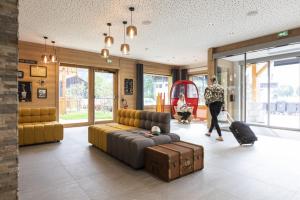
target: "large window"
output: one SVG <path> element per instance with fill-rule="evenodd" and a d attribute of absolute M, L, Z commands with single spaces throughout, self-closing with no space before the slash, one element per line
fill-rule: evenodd
<path fill-rule="evenodd" d="M 69 123 L 88 122 L 88 69 L 82 68 L 72 67 L 68 67 L 60 66 L 59 69 L 59 121 L 63 123 Z"/>
<path fill-rule="evenodd" d="M 205 105 L 204 93 L 205 89 L 207 86 L 208 76 L 206 75 L 192 75 L 190 78 L 190 80 L 194 82 L 196 85 L 198 89 L 199 97 L 198 105 Z"/>
<path fill-rule="evenodd" d="M 172 78 L 169 76 L 158 75 L 148 74 L 144 74 L 144 105 L 156 105 L 156 99 L 159 94 L 162 94 L 163 97 L 165 97 L 165 104 L 168 105 L 169 103 L 169 99 L 170 89 L 172 81 Z"/>
<path fill-rule="evenodd" d="M 225 57 L 217 59 L 217 65 L 216 69 L 218 80 L 223 86 L 225 90 L 225 107 L 234 118 L 236 120 L 240 120 L 245 121 L 250 124 L 260 125 L 264 126 L 298 130 L 300 129 L 300 52 L 300 43 L 295 43 L 284 46 L 248 52 L 241 55 L 230 56 L 222 55 Z"/>

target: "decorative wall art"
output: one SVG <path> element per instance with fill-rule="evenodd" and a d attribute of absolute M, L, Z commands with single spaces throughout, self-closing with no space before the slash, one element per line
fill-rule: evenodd
<path fill-rule="evenodd" d="M 124 82 L 124 94 L 127 95 L 133 95 L 133 79 L 125 79 Z"/>
<path fill-rule="evenodd" d="M 30 76 L 33 77 L 47 77 L 47 68 L 48 67 L 44 66 L 30 65 Z"/>
<path fill-rule="evenodd" d="M 22 79 L 24 76 L 24 72 L 22 71 L 18 71 L 17 74 L 17 78 Z"/>
<path fill-rule="evenodd" d="M 32 84 L 31 82 L 19 81 L 18 84 L 18 94 L 19 102 L 31 102 L 32 100 Z"/>
<path fill-rule="evenodd" d="M 37 98 L 42 99 L 46 99 L 47 97 L 47 89 L 45 88 L 37 88 Z"/>

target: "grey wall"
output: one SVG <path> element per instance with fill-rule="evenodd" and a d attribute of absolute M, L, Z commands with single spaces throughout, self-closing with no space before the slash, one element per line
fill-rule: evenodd
<path fill-rule="evenodd" d="M 17 123 L 17 109 L 18 105 L 17 96 L 17 80 L 18 48 L 18 0 L 1 0 L 0 3 L 0 77 L 0 199 L 18 199 L 17 195 L 18 183 L 17 179 L 18 177 L 18 146 Z"/>

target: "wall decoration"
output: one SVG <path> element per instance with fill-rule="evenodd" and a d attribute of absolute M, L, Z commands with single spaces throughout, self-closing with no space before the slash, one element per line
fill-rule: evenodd
<path fill-rule="evenodd" d="M 37 98 L 44 99 L 48 98 L 47 97 L 47 89 L 45 88 L 37 88 Z"/>
<path fill-rule="evenodd" d="M 44 66 L 30 65 L 30 76 L 33 77 L 47 77 L 47 68 L 48 67 Z"/>
<path fill-rule="evenodd" d="M 24 76 L 24 72 L 22 71 L 18 71 L 17 74 L 17 78 L 22 79 Z"/>
<path fill-rule="evenodd" d="M 127 95 L 133 95 L 133 79 L 125 79 L 124 82 L 124 94 Z"/>
<path fill-rule="evenodd" d="M 19 59 L 19 63 L 33 64 L 37 64 L 37 61 L 35 60 L 23 59 Z"/>
<path fill-rule="evenodd" d="M 19 102 L 31 102 L 32 100 L 32 84 L 31 82 L 19 81 L 18 84 L 18 94 Z"/>

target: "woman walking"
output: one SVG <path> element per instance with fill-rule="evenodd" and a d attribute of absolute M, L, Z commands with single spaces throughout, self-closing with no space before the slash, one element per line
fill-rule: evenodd
<path fill-rule="evenodd" d="M 206 103 L 206 104 L 209 108 L 211 115 L 211 124 L 208 133 L 204 134 L 207 136 L 211 136 L 212 131 L 214 127 L 215 127 L 219 136 L 216 140 L 221 141 L 223 141 L 221 130 L 218 123 L 218 116 L 221 111 L 222 107 L 224 103 L 224 90 L 222 86 L 218 84 L 215 76 L 212 76 L 211 80 L 210 78 L 211 84 L 205 89 L 205 93 L 204 95 Z"/>

